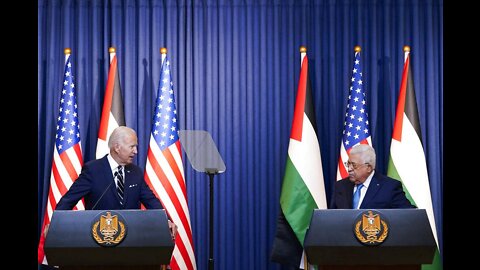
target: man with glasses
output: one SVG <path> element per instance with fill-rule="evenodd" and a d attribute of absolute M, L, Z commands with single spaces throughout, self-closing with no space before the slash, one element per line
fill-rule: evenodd
<path fill-rule="evenodd" d="M 329 209 L 381 209 L 404 208 L 416 208 L 406 197 L 402 187 L 402 183 L 399 181 L 381 174 L 375 171 L 376 159 L 375 150 L 370 145 L 360 144 L 353 147 L 349 154 L 349 160 L 345 164 L 348 169 L 349 176 L 347 178 L 340 180 L 335 183 L 334 190 Z"/>

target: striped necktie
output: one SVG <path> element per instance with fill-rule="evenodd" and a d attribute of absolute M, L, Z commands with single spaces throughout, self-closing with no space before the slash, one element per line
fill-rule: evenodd
<path fill-rule="evenodd" d="M 361 190 L 364 185 L 363 184 L 362 182 L 361 184 L 357 185 L 357 188 L 353 196 L 353 208 L 351 209 L 357 209 L 358 207 L 359 202 L 360 200 L 361 194 Z"/>
<path fill-rule="evenodd" d="M 117 193 L 120 199 L 120 203 L 123 204 L 124 192 L 124 183 L 123 170 L 123 166 L 119 165 L 117 168 L 117 170 L 114 175 L 117 187 L 117 189 L 116 187 Z"/>

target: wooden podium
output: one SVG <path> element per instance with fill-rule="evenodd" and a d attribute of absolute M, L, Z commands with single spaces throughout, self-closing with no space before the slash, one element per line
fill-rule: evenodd
<path fill-rule="evenodd" d="M 425 209 L 370 209 L 373 214 L 379 214 L 378 218 L 368 214 L 369 209 L 316 209 L 313 213 L 309 229 L 306 234 L 304 245 L 309 263 L 315 265 L 319 265 L 321 270 L 378 270 L 382 269 L 393 270 L 420 270 L 422 264 L 431 264 L 436 250 L 436 245 L 426 213 Z M 383 237 L 383 242 L 361 243 L 369 238 L 361 235 L 361 229 L 369 226 L 363 225 L 362 220 L 367 221 L 384 229 L 379 234 L 378 241 Z M 370 215 L 370 219 L 363 218 Z"/>
<path fill-rule="evenodd" d="M 161 209 L 155 210 L 88 210 L 84 211 L 58 210 L 54 211 L 44 247 L 48 264 L 54 266 L 58 266 L 62 269 L 108 270 L 113 269 L 154 269 L 159 270 L 162 264 L 169 264 L 174 246 L 171 237 L 165 210 Z M 119 236 L 111 236 L 120 243 L 114 244 L 103 243 L 99 244 L 97 240 L 103 239 L 101 228 L 106 232 L 107 223 L 117 226 Z M 107 222 L 106 216 L 113 217 Z M 123 231 L 123 238 L 119 235 Z"/>

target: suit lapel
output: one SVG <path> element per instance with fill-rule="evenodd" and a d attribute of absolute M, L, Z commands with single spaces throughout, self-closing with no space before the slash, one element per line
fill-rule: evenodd
<path fill-rule="evenodd" d="M 368 188 L 364 198 L 360 207 L 361 208 L 367 207 L 370 201 L 375 197 L 376 193 L 380 190 L 381 186 L 381 183 L 380 183 L 375 175 L 375 173 L 371 180 Z"/>
<path fill-rule="evenodd" d="M 130 165 L 126 165 L 124 168 L 124 189 L 124 208 L 126 205 L 128 200 L 129 194 L 129 189 L 130 191 L 129 185 L 131 178 L 131 169 Z"/>
<path fill-rule="evenodd" d="M 115 182 L 110 186 L 110 192 L 113 192 L 113 195 L 117 197 L 119 196 L 116 193 L 116 184 L 113 175 L 111 168 L 106 155 L 103 159 L 104 159 L 104 166 L 103 175 L 103 179 L 108 179 L 107 183 L 106 183 L 107 185 L 111 183 L 110 181 L 111 181 Z"/>

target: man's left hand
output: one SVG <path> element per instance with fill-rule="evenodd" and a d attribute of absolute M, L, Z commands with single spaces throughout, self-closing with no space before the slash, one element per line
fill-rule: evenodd
<path fill-rule="evenodd" d="M 171 234 L 172 240 L 175 241 L 175 237 L 177 233 L 178 226 L 169 220 L 168 219 L 168 224 Z"/>

